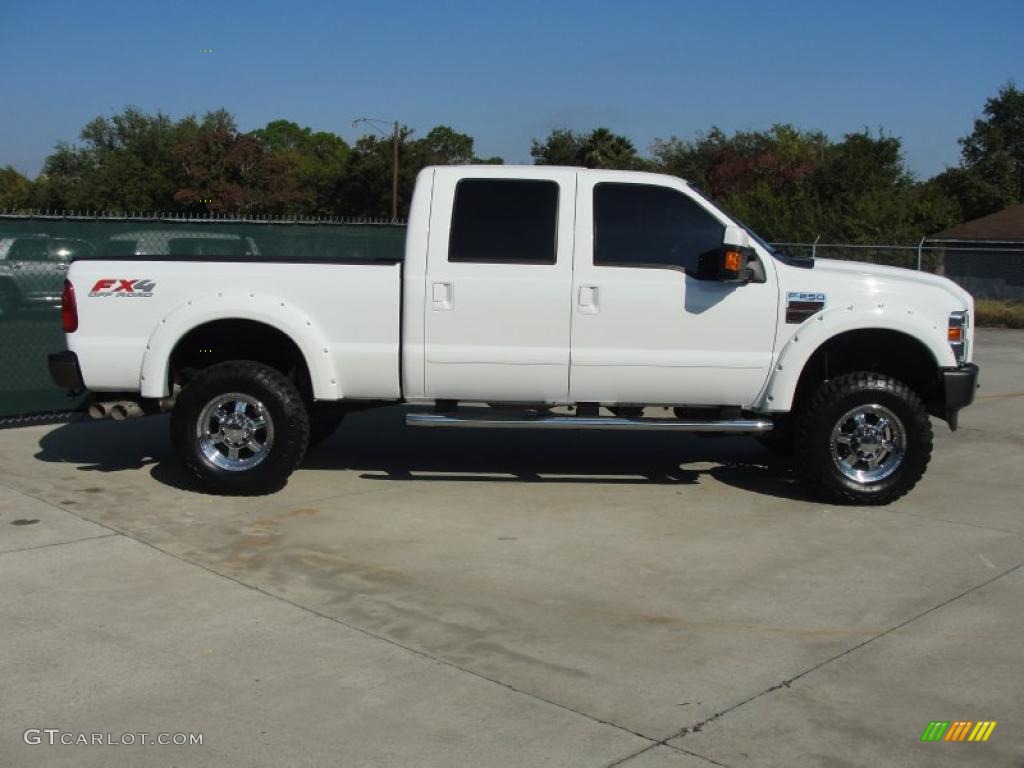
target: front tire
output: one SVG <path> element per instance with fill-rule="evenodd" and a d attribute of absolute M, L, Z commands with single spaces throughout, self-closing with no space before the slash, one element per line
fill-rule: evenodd
<path fill-rule="evenodd" d="M 878 505 L 892 502 L 910 491 L 924 474 L 930 459 L 933 438 L 931 424 L 925 407 L 918 395 L 905 384 L 888 376 L 869 372 L 853 372 L 824 382 L 809 400 L 799 418 L 796 445 L 799 470 L 805 482 L 827 500 L 838 503 Z"/>
<path fill-rule="evenodd" d="M 214 365 L 199 372 L 179 394 L 171 419 L 171 434 L 175 453 L 190 473 L 210 492 L 234 495 L 256 495 L 280 489 L 305 455 L 310 433 L 309 417 L 299 391 L 291 381 L 274 368 L 252 361 L 233 361 Z"/>

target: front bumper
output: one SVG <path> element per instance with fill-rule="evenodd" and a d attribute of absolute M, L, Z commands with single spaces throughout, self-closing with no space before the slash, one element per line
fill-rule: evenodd
<path fill-rule="evenodd" d="M 79 392 L 85 389 L 76 353 L 69 351 L 63 351 L 57 353 L 53 353 L 48 356 L 48 361 L 51 378 L 57 386 L 70 392 Z"/>
<path fill-rule="evenodd" d="M 959 410 L 969 405 L 974 401 L 976 391 L 978 387 L 979 367 L 971 362 L 957 368 L 941 370 L 944 399 L 945 417 L 950 426 L 954 431 L 957 427 Z"/>

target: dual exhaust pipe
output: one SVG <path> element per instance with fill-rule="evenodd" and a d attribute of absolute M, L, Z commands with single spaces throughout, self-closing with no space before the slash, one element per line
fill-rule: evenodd
<path fill-rule="evenodd" d="M 138 402 L 124 400 L 126 401 L 102 401 L 92 403 L 88 408 L 88 415 L 94 419 L 100 419 L 111 418 L 118 421 L 144 416 L 145 412 Z"/>
<path fill-rule="evenodd" d="M 99 420 L 110 418 L 119 421 L 136 418 L 148 415 L 167 412 L 173 409 L 176 398 L 180 391 L 180 387 L 176 385 L 171 395 L 157 400 L 145 400 L 127 399 L 104 401 L 94 401 L 87 407 L 87 413 L 92 419 Z"/>

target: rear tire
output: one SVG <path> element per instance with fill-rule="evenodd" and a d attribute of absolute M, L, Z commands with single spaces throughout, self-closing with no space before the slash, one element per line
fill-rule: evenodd
<path fill-rule="evenodd" d="M 926 409 L 918 395 L 902 382 L 884 375 L 870 372 L 853 372 L 824 382 L 807 402 L 798 419 L 796 446 L 799 470 L 805 482 L 827 500 L 838 503 L 877 505 L 889 503 L 901 497 L 914 487 L 926 470 L 932 450 L 932 428 Z"/>
<path fill-rule="evenodd" d="M 309 441 L 309 418 L 301 396 L 295 385 L 275 368 L 252 361 L 232 361 L 214 365 L 199 372 L 180 393 L 171 416 L 171 435 L 175 453 L 188 471 L 208 491 L 231 495 L 256 495 L 279 490 L 303 458 Z"/>

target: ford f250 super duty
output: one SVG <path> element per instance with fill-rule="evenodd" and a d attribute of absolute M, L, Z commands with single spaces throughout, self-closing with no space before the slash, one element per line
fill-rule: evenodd
<path fill-rule="evenodd" d="M 276 254 L 227 256 L 144 254 L 77 260 L 69 267 L 62 308 L 68 350 L 50 356 L 51 375 L 66 390 L 93 392 L 92 414 L 123 416 L 171 409 L 171 436 L 176 455 L 207 489 L 226 493 L 263 493 L 281 486 L 314 442 L 331 434 L 347 411 L 378 405 L 408 403 L 407 424 L 431 427 L 626 429 L 747 434 L 795 457 L 800 474 L 825 498 L 839 502 L 886 503 L 909 491 L 924 473 L 933 446 L 929 413 L 956 427 L 958 411 L 973 400 L 979 370 L 973 363 L 972 297 L 946 278 L 862 263 L 793 258 L 778 252 L 682 179 L 653 174 L 554 167 L 431 167 L 418 174 L 402 261 L 313 262 Z M 671 407 L 653 418 L 645 406 Z"/>

